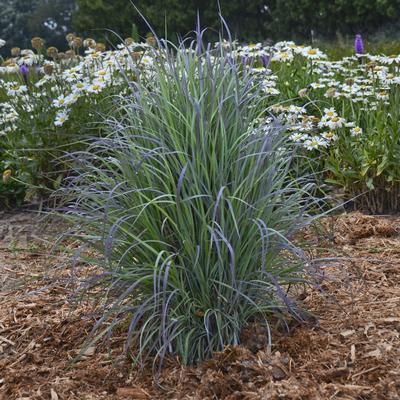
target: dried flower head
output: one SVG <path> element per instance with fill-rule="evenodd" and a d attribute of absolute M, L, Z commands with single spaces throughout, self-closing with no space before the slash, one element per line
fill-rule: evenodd
<path fill-rule="evenodd" d="M 58 53 L 58 49 L 56 47 L 52 46 L 47 49 L 47 54 L 49 57 L 56 58 Z"/>
<path fill-rule="evenodd" d="M 102 52 L 106 50 L 106 45 L 103 43 L 100 42 L 96 44 L 96 51 Z"/>
<path fill-rule="evenodd" d="M 82 43 L 83 44 L 82 38 L 78 37 L 75 37 L 72 41 L 72 47 L 75 49 L 80 49 L 78 48 L 82 47 Z"/>
<path fill-rule="evenodd" d="M 74 50 L 67 50 L 65 53 L 65 58 L 67 59 L 71 59 L 75 58 L 76 55 L 75 54 Z"/>
<path fill-rule="evenodd" d="M 66 54 L 63 52 L 59 52 L 57 55 L 57 59 L 61 61 L 61 60 L 65 60 L 66 58 Z"/>
<path fill-rule="evenodd" d="M 83 46 L 86 48 L 88 48 L 95 49 L 96 45 L 96 41 L 94 39 L 90 38 L 86 38 L 83 42 Z"/>
<path fill-rule="evenodd" d="M 11 55 L 14 57 L 19 57 L 21 53 L 21 49 L 18 47 L 13 47 L 11 50 Z"/>
<path fill-rule="evenodd" d="M 54 67 L 53 64 L 51 64 L 47 63 L 49 64 L 44 64 L 43 69 L 45 74 L 48 75 L 52 75 L 53 71 L 54 71 Z"/>
<path fill-rule="evenodd" d="M 41 50 L 44 46 L 44 40 L 42 38 L 38 37 L 35 37 L 31 39 L 31 44 L 33 49 L 34 48 L 36 50 Z"/>
<path fill-rule="evenodd" d="M 156 39 L 155 37 L 151 35 L 146 38 L 146 43 L 151 46 L 155 47 L 157 43 Z"/>
<path fill-rule="evenodd" d="M 133 44 L 134 43 L 135 43 L 134 39 L 130 37 L 129 37 L 125 39 L 124 42 L 126 46 L 129 46 Z"/>
<path fill-rule="evenodd" d="M 140 60 L 143 54 L 143 52 L 141 52 L 135 51 L 130 53 L 133 60 L 136 61 Z"/>
<path fill-rule="evenodd" d="M 69 45 L 71 44 L 76 36 L 74 33 L 69 33 L 66 35 L 66 39 Z"/>

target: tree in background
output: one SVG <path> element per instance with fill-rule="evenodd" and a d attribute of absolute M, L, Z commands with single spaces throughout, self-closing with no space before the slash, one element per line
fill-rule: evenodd
<path fill-rule="evenodd" d="M 4 0 L 4 1 L 0 10 L 0 37 L 8 42 L 8 44 L 23 47 L 28 43 L 29 33 L 26 24 L 28 16 L 32 14 L 37 6 L 39 0 L 32 0 L 28 2 L 23 0 Z"/>
<path fill-rule="evenodd" d="M 379 31 L 388 32 L 392 38 L 399 38 L 400 0 L 220 0 L 223 16 L 227 21 L 234 36 L 249 41 L 292 39 L 302 41 L 311 39 L 311 31 L 318 38 L 332 39 L 338 35 L 352 35 L 359 32 L 372 34 Z M 0 10 L 0 38 L 8 41 L 8 47 L 2 49 L 3 55 L 11 46 L 29 47 L 31 36 L 42 36 L 48 44 L 62 48 L 66 46 L 64 35 L 73 28 L 79 35 L 92 37 L 117 43 L 119 39 L 107 30 L 114 31 L 123 37 L 140 35 L 144 37 L 150 29 L 136 11 L 130 0 L 2 0 Z M 221 22 L 219 18 L 217 0 L 132 0 L 160 35 L 164 37 L 166 30 L 170 39 L 174 40 L 177 35 L 183 36 L 195 27 L 198 10 L 202 26 L 211 28 L 210 40 L 214 40 L 211 33 L 219 30 Z"/>
<path fill-rule="evenodd" d="M 77 0 L 77 9 L 73 16 L 73 25 L 75 30 L 81 35 L 99 38 L 113 36 L 106 30 L 111 30 L 123 36 L 129 36 L 132 29 L 132 25 L 137 18 L 134 8 L 129 0 Z"/>
<path fill-rule="evenodd" d="M 75 0 L 3 0 L 0 10 L 0 38 L 7 41 L 7 48 L 3 49 L 6 51 L 11 47 L 17 46 L 22 48 L 29 47 L 31 38 L 35 36 L 40 36 L 50 45 L 62 47 L 66 47 L 65 35 L 71 28 L 71 17 L 75 7 Z"/>
<path fill-rule="evenodd" d="M 156 31 L 162 37 L 167 29 L 171 39 L 175 39 L 177 35 L 183 36 L 195 27 L 198 10 L 202 25 L 218 31 L 221 23 L 218 16 L 218 7 L 217 0 L 154 0 L 150 1 L 144 0 L 135 0 L 134 3 Z M 112 40 L 112 34 L 106 32 L 105 28 L 113 30 L 124 37 L 130 36 L 133 23 L 137 26 L 140 34 L 144 36 L 150 30 L 129 0 L 76 0 L 77 9 L 73 17 L 73 25 L 76 31 L 83 32 L 89 36 L 101 37 L 105 36 Z M 266 11 L 264 7 L 265 0 L 220 0 L 224 16 L 235 34 L 245 38 L 260 39 L 264 36 L 265 28 L 264 15 Z"/>
<path fill-rule="evenodd" d="M 320 38 L 332 38 L 339 34 L 346 35 L 358 32 L 371 33 L 398 23 L 400 15 L 400 0 L 220 0 L 223 14 L 234 34 L 242 40 L 283 39 L 311 39 L 311 31 Z M 217 0 L 132 0 L 160 35 L 164 34 L 166 26 L 172 40 L 176 34 L 183 36 L 194 27 L 198 9 L 203 26 L 218 29 L 220 25 L 218 14 Z M 94 31 L 94 29 L 110 28 L 123 36 L 129 36 L 134 22 L 138 26 L 141 35 L 145 35 L 149 29 L 137 13 L 129 0 L 76 0 L 77 10 L 74 16 L 74 26 L 76 30 L 97 37 L 106 36 L 105 31 Z"/>
<path fill-rule="evenodd" d="M 317 36 L 330 39 L 338 35 L 354 34 L 360 32 L 372 34 L 382 29 L 388 29 L 393 24 L 397 23 L 400 16 L 400 0 L 284 0 L 268 0 L 268 25 L 267 30 L 276 34 L 281 38 L 299 37 L 304 38 L 310 38 L 312 30 Z"/>

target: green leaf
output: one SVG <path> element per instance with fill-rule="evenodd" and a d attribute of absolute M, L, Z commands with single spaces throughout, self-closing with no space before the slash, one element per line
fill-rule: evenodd
<path fill-rule="evenodd" d="M 56 190 L 60 188 L 63 177 L 63 176 L 61 173 L 54 182 L 53 185 L 54 189 L 56 189 Z"/>
<path fill-rule="evenodd" d="M 373 190 L 375 187 L 373 183 L 373 179 L 371 178 L 369 178 L 366 182 L 366 187 L 367 185 L 368 189 Z"/>
<path fill-rule="evenodd" d="M 364 177 L 366 175 L 370 168 L 370 165 L 364 165 L 361 170 L 360 173 L 361 176 Z"/>
<path fill-rule="evenodd" d="M 388 163 L 388 157 L 386 156 L 384 156 L 380 164 L 378 165 L 376 175 L 377 176 L 381 175 L 384 170 L 386 167 Z"/>

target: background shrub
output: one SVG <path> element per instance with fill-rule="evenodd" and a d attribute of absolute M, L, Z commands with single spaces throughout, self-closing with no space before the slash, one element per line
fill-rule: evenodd
<path fill-rule="evenodd" d="M 18 46 L 25 49 L 30 43 L 30 39 L 35 36 L 39 36 L 44 38 L 48 45 L 56 46 L 60 47 L 65 46 L 65 34 L 71 30 L 72 18 L 72 14 L 75 9 L 75 0 L 31 0 L 27 1 L 23 0 L 2 0 L 0 10 L 0 38 L 7 41 L 6 46 L 0 50 L 0 54 L 6 55 L 12 47 Z"/>

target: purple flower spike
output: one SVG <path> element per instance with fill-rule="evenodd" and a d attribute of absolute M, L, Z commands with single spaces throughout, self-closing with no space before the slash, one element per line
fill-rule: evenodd
<path fill-rule="evenodd" d="M 355 39 L 354 45 L 356 54 L 362 54 L 364 51 L 364 46 L 362 38 L 360 34 L 356 34 Z"/>
<path fill-rule="evenodd" d="M 268 68 L 270 61 L 270 55 L 266 54 L 262 54 L 264 55 L 261 55 L 261 60 L 264 68 Z"/>
<path fill-rule="evenodd" d="M 29 73 L 29 67 L 27 65 L 23 64 L 19 67 L 19 69 L 20 73 L 24 76 L 27 76 Z"/>

